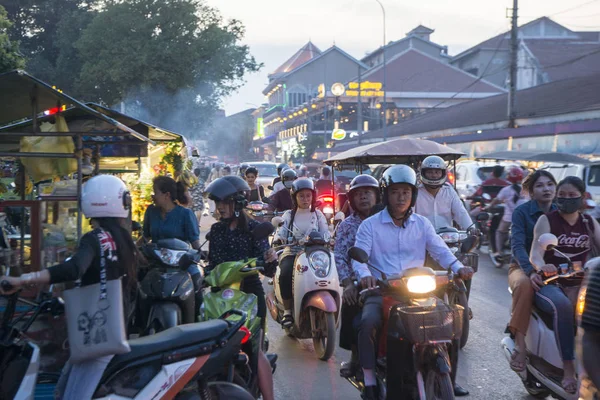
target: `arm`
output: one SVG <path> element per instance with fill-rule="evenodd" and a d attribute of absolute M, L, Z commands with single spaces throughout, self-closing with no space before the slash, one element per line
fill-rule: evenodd
<path fill-rule="evenodd" d="M 545 251 L 538 242 L 539 238 L 542 234 L 550 232 L 550 225 L 548 220 L 546 216 L 542 215 L 538 220 L 534 228 L 534 236 L 532 246 L 530 253 L 530 261 L 533 267 L 537 270 L 541 269 L 545 265 L 544 256 Z"/>
<path fill-rule="evenodd" d="M 186 236 L 193 248 L 197 250 L 201 247 L 199 226 L 198 221 L 194 213 L 190 210 L 186 208 L 185 219 L 185 224 Z"/>
<path fill-rule="evenodd" d="M 429 220 L 425 220 L 425 229 L 424 227 L 426 249 L 437 262 L 444 268 L 451 268 L 453 272 L 458 273 L 459 270 L 464 267 L 451 252 L 445 242 L 436 234 L 435 230 Z"/>
<path fill-rule="evenodd" d="M 529 255 L 526 248 L 526 218 L 522 209 L 517 207 L 513 213 L 512 218 L 511 237 L 511 241 L 512 254 L 515 259 L 525 274 L 529 276 L 534 271 L 534 267 L 529 260 Z"/>
<path fill-rule="evenodd" d="M 594 230 L 593 235 L 594 241 L 597 247 L 600 248 L 600 225 L 596 219 L 594 218 L 590 218 L 594 226 Z"/>
<path fill-rule="evenodd" d="M 261 201 L 264 201 L 265 197 L 266 197 L 264 191 L 264 187 L 261 185 L 257 186 L 259 187 L 259 196 Z"/>
<path fill-rule="evenodd" d="M 283 225 L 277 229 L 277 231 L 274 238 L 274 241 L 280 241 L 283 243 L 287 243 L 287 239 L 290 233 L 289 231 L 290 227 L 289 227 L 291 220 L 291 211 L 287 210 L 282 217 L 283 219 Z"/>
<path fill-rule="evenodd" d="M 338 229 L 334 249 L 334 255 L 337 269 L 340 281 L 343 281 L 352 275 L 352 271 L 349 262 L 348 250 L 353 244 L 353 240 L 349 236 L 349 224 L 342 221 Z"/>
<path fill-rule="evenodd" d="M 463 230 L 467 230 L 473 223 L 473 222 L 468 212 L 465 208 L 463 203 L 454 189 L 451 190 L 452 195 L 451 210 L 453 218 Z"/>
<path fill-rule="evenodd" d="M 367 220 L 362 223 L 359 228 L 356 236 L 355 245 L 363 250 L 369 255 L 371 254 L 372 244 L 373 240 L 373 236 L 371 220 Z M 352 266 L 355 273 L 361 279 L 372 275 L 367 265 L 358 262 L 354 260 L 352 262 Z"/>
<path fill-rule="evenodd" d="M 147 240 L 151 240 L 151 232 L 150 219 L 151 219 L 149 215 L 152 211 L 151 211 L 153 206 L 149 206 L 146 210 L 144 214 L 143 229 L 143 237 Z"/>
<path fill-rule="evenodd" d="M 316 210 L 317 216 L 318 230 L 326 241 L 329 241 L 330 237 L 329 227 L 327 223 L 327 220 L 323 213 L 319 210 Z"/>

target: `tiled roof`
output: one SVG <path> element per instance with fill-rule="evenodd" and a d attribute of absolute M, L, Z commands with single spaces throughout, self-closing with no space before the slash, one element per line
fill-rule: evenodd
<path fill-rule="evenodd" d="M 470 93 L 501 93 L 503 89 L 481 80 L 453 66 L 436 59 L 415 49 L 410 49 L 390 59 L 387 63 L 387 92 L 444 92 L 453 94 L 472 84 L 465 92 Z M 383 69 L 380 64 L 364 74 L 362 79 L 377 82 L 383 82 Z"/>
<path fill-rule="evenodd" d="M 600 43 L 591 43 L 566 40 L 528 39 L 525 44 L 538 61 L 543 73 L 547 74 L 550 81 L 554 81 L 573 77 L 590 75 L 596 72 L 600 71 Z"/>
<path fill-rule="evenodd" d="M 321 51 L 310 41 L 300 49 L 291 57 L 272 73 L 271 72 L 270 76 L 274 76 L 290 72 L 301 65 L 314 58 L 321 54 Z"/>

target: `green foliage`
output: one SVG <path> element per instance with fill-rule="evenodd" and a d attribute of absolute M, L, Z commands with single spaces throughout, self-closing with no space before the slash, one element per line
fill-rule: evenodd
<path fill-rule="evenodd" d="M 0 73 L 7 72 L 16 69 L 22 69 L 25 65 L 24 57 L 19 52 L 18 43 L 9 39 L 8 31 L 12 25 L 11 21 L 8 19 L 6 10 L 0 5 Z"/>

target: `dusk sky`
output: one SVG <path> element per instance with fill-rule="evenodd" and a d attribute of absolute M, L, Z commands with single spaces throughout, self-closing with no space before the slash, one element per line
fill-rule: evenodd
<path fill-rule="evenodd" d="M 322 51 L 335 44 L 358 59 L 383 44 L 382 10 L 375 0 L 305 0 L 301 1 L 283 0 L 206 0 L 207 4 L 218 8 L 225 19 L 240 19 L 246 27 L 246 35 L 243 43 L 249 45 L 251 52 L 264 66 L 259 73 L 248 75 L 244 86 L 234 95 L 224 100 L 224 105 L 227 115 L 258 105 L 265 100 L 261 93 L 268 81 L 267 75 L 274 70 L 310 39 Z M 408 31 L 421 24 L 435 30 L 431 38 L 435 43 L 449 46 L 449 55 L 454 55 L 484 40 L 508 30 L 510 26 L 507 9 L 512 7 L 512 0 L 431 0 L 404 2 L 397 0 L 381 0 L 386 10 L 387 42 L 403 38 Z M 547 16 L 575 31 L 600 30 L 600 0 L 578 0 L 574 1 L 554 0 L 521 0 L 519 6 L 520 25 L 542 16 Z"/>

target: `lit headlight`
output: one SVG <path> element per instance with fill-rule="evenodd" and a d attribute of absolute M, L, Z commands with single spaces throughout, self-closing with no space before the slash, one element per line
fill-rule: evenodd
<path fill-rule="evenodd" d="M 459 241 L 460 236 L 458 232 L 443 232 L 445 233 L 441 233 L 440 236 L 446 243 L 455 243 Z"/>
<path fill-rule="evenodd" d="M 330 258 L 328 253 L 322 250 L 318 250 L 311 253 L 309 257 L 309 263 L 311 267 L 312 267 L 314 271 L 316 276 L 320 278 L 324 278 L 328 276 L 330 271 Z"/>
<path fill-rule="evenodd" d="M 323 209 L 323 213 L 326 214 L 333 214 L 333 208 L 331 207 L 324 207 Z"/>
<path fill-rule="evenodd" d="M 417 276 L 409 277 L 407 281 L 407 288 L 409 292 L 414 293 L 420 294 L 429 293 L 436 289 L 436 281 L 434 276 L 425 275 L 421 276 Z"/>
<path fill-rule="evenodd" d="M 155 254 L 160 258 L 163 263 L 172 266 L 178 266 L 179 261 L 182 256 L 187 252 L 185 251 L 176 251 L 164 248 L 154 250 Z"/>
<path fill-rule="evenodd" d="M 246 207 L 254 211 L 262 211 L 263 209 L 263 204 L 259 203 L 251 203 Z"/>

